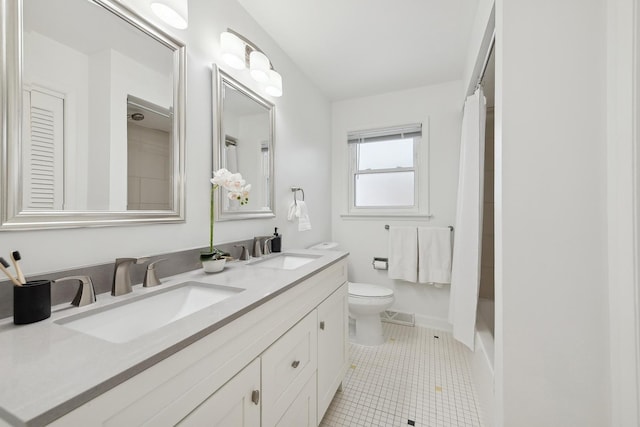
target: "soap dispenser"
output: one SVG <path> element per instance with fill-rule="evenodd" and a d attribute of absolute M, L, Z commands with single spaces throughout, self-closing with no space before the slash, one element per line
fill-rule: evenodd
<path fill-rule="evenodd" d="M 271 251 L 275 253 L 276 252 L 281 252 L 281 235 L 279 235 L 277 231 L 277 227 L 276 226 L 275 231 L 273 237 L 271 241 Z"/>

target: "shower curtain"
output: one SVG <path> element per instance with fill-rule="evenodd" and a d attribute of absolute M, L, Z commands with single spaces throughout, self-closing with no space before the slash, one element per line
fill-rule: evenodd
<path fill-rule="evenodd" d="M 465 101 L 462 126 L 458 190 L 450 296 L 449 321 L 452 325 L 454 338 L 474 350 L 474 343 L 477 304 L 480 278 L 481 256 L 484 167 L 485 122 L 486 118 L 486 101 L 481 87 Z"/>

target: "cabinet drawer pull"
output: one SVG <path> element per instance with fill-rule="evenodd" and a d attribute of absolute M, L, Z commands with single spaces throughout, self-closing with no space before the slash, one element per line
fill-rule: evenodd
<path fill-rule="evenodd" d="M 290 365 L 294 368 L 294 369 L 298 367 L 300 363 L 300 361 L 296 360 Z"/>
<path fill-rule="evenodd" d="M 258 390 L 253 390 L 252 392 L 251 399 L 254 404 L 258 405 L 260 400 L 260 391 Z"/>
<path fill-rule="evenodd" d="M 326 322 L 322 321 L 320 323 L 320 329 L 323 330 L 325 329 L 325 323 Z"/>

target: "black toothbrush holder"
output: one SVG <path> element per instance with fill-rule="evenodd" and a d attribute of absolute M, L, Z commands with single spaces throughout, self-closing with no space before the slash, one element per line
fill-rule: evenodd
<path fill-rule="evenodd" d="M 51 314 L 51 280 L 36 280 L 27 282 L 21 286 L 13 286 L 13 309 L 14 325 L 34 323 L 49 318 Z"/>

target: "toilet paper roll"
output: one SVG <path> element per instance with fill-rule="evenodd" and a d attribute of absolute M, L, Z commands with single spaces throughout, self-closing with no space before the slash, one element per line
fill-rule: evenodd
<path fill-rule="evenodd" d="M 374 260 L 373 263 L 373 267 L 374 269 L 383 270 L 387 270 L 388 268 L 388 263 L 387 261 L 379 260 Z"/>

